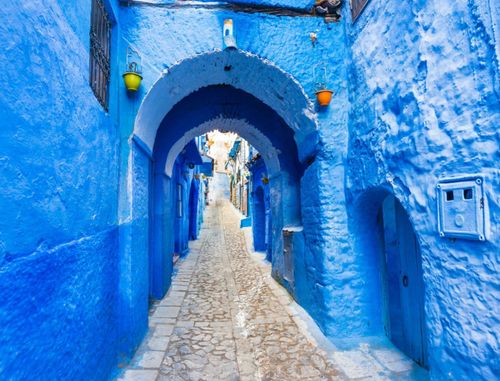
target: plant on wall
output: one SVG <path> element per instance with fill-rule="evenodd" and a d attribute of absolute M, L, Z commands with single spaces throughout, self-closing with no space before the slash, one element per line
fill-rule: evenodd
<path fill-rule="evenodd" d="M 333 91 L 328 89 L 327 84 L 327 68 L 324 64 L 319 70 L 315 69 L 313 71 L 313 76 L 315 77 L 316 85 L 316 89 L 315 93 L 317 98 L 317 101 L 320 106 L 325 107 L 329 105 L 332 99 Z"/>
<path fill-rule="evenodd" d="M 126 70 L 123 75 L 124 82 L 126 87 L 128 91 L 132 91 L 134 92 L 138 90 L 143 79 L 142 75 L 141 58 L 139 54 L 135 50 L 130 47 L 127 48 L 126 66 Z"/>

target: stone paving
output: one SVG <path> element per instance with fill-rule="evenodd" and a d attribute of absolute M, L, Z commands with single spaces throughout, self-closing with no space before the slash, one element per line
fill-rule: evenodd
<path fill-rule="evenodd" d="M 200 239 L 192 243 L 189 256 L 179 262 L 170 291 L 164 299 L 153 306 L 150 313 L 150 331 L 133 359 L 120 376 L 120 381 L 221 381 L 280 380 L 284 381 L 303 380 L 307 381 L 338 380 L 413 380 L 416 366 L 397 351 L 383 349 L 372 350 L 362 345 L 354 351 L 340 351 L 320 345 L 310 333 L 302 315 L 291 307 L 295 304 L 288 294 L 270 276 L 269 266 L 258 263 L 247 250 L 245 236 L 239 228 L 239 217 L 228 202 L 219 202 L 217 206 L 207 208 L 204 226 Z"/>

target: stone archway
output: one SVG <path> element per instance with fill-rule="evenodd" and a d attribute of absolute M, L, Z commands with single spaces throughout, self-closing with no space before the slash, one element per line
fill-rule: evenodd
<path fill-rule="evenodd" d="M 269 169 L 271 204 L 271 211 L 273 222 L 273 263 L 276 274 L 281 275 L 283 266 L 282 243 L 282 229 L 286 226 L 301 226 L 300 183 L 303 168 L 298 158 L 298 151 L 292 131 L 275 111 L 253 96 L 243 91 L 227 85 L 205 87 L 192 93 L 176 104 L 163 120 L 158 128 L 152 154 L 154 164 L 155 214 L 155 225 L 164 227 L 155 234 L 155 243 L 164 242 L 159 248 L 156 243 L 154 258 L 159 258 L 163 253 L 171 251 L 171 242 L 161 238 L 166 236 L 168 222 L 173 216 L 171 197 L 174 191 L 172 187 L 173 181 L 172 177 L 174 164 L 186 145 L 196 137 L 213 129 L 219 129 L 236 133 L 245 139 L 259 151 Z"/>
<path fill-rule="evenodd" d="M 228 85 L 246 92 L 252 95 L 273 109 L 293 131 L 296 143 L 299 148 L 299 159 L 302 161 L 314 155 L 318 140 L 317 121 L 313 105 L 298 82 L 291 76 L 270 62 L 250 53 L 233 50 L 226 50 L 198 55 L 182 61 L 165 71 L 152 87 L 144 99 L 137 114 L 134 130 L 134 137 L 141 140 L 148 149 L 152 151 L 159 126 L 163 119 L 175 104 L 193 92 L 207 86 L 216 85 Z"/>
<path fill-rule="evenodd" d="M 237 51 L 219 51 L 190 58 L 181 62 L 164 72 L 145 97 L 137 114 L 133 133 L 120 208 L 120 217 L 124 227 L 120 243 L 124 272 L 121 285 L 129 296 L 124 302 L 135 315 L 147 312 L 147 288 L 143 289 L 142 284 L 152 277 L 152 290 L 150 296 L 154 298 L 162 297 L 170 285 L 171 261 L 168 256 L 172 242 L 164 232 L 173 230 L 170 219 L 172 211 L 168 203 L 174 191 L 170 180 L 174 160 L 189 140 L 215 127 L 238 133 L 261 151 L 270 175 L 271 199 L 273 222 L 273 274 L 278 277 L 284 272 L 283 247 L 282 228 L 301 225 L 300 177 L 308 162 L 315 157 L 318 142 L 317 121 L 312 104 L 297 81 L 271 63 L 251 54 Z M 226 93 L 231 92 L 230 103 L 236 98 L 242 100 L 239 106 L 210 102 L 213 97 L 200 98 L 209 91 Z M 243 101 L 252 105 L 250 113 L 240 106 Z M 198 108 L 185 108 L 194 98 Z M 152 208 L 145 207 L 145 200 L 154 200 Z M 145 251 L 151 253 L 150 258 L 153 263 L 150 267 Z M 152 268 L 146 277 L 141 275 L 148 267 Z M 151 183 L 148 175 L 152 170 L 154 179 Z"/>

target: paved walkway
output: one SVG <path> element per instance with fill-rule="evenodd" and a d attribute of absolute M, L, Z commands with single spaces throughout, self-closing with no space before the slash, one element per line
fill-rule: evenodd
<path fill-rule="evenodd" d="M 239 218 L 228 202 L 223 202 L 207 209 L 204 226 L 200 239 L 192 244 L 190 254 L 179 263 L 170 291 L 166 297 L 152 308 L 150 319 L 150 332 L 127 369 L 121 374 L 121 380 L 148 381 L 204 380 L 209 381 L 242 381 L 253 380 L 306 381 L 362 379 L 414 379 L 404 377 L 413 365 L 393 351 L 379 353 L 382 361 L 394 363 L 397 369 L 392 369 L 382 366 L 368 351 L 328 352 L 321 348 L 308 332 L 304 318 L 290 307 L 295 304 L 289 296 L 270 276 L 269 266 L 260 265 L 247 251 L 244 235 L 239 228 Z"/>

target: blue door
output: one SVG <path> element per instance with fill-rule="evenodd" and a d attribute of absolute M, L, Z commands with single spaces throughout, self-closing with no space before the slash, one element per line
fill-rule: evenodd
<path fill-rule="evenodd" d="M 386 334 L 397 347 L 419 364 L 425 367 L 427 366 L 427 356 L 424 311 L 424 287 L 422 274 L 421 257 L 418 242 L 411 224 L 405 211 L 399 202 L 391 195 L 384 200 L 379 218 L 383 232 L 383 251 L 385 302 L 386 311 L 385 322 Z"/>
<path fill-rule="evenodd" d="M 266 216 L 264 194 L 263 188 L 259 186 L 256 190 L 253 197 L 253 219 L 252 223 L 254 246 L 255 251 L 266 251 Z"/>
<path fill-rule="evenodd" d="M 198 236 L 198 208 L 199 188 L 199 184 L 194 178 L 191 183 L 189 199 L 189 240 L 196 240 Z"/>

